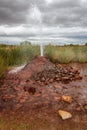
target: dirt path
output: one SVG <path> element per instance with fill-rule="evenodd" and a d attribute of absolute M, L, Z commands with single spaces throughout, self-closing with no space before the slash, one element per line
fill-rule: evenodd
<path fill-rule="evenodd" d="M 0 89 L 0 117 L 4 117 L 9 119 L 10 120 L 20 120 L 28 122 L 32 124 L 32 122 L 35 124 L 32 129 L 49 130 L 57 130 L 62 129 L 60 130 L 65 130 L 64 128 L 68 129 L 77 130 L 86 130 L 87 128 L 87 64 L 79 64 L 77 63 L 65 65 L 59 65 L 57 66 L 61 66 L 62 70 L 61 73 L 63 74 L 65 70 L 66 69 L 62 69 L 66 67 L 68 71 L 69 71 L 72 66 L 73 70 L 78 70 L 77 74 L 79 71 L 82 78 L 79 80 L 80 79 L 73 80 L 69 82 L 57 81 L 51 80 L 48 84 L 44 84 L 39 78 L 39 82 L 31 78 L 36 72 L 41 73 L 46 67 L 47 71 L 50 67 L 51 70 L 54 65 L 55 67 L 55 65 L 45 58 L 39 58 L 35 59 L 30 63 L 20 72 L 16 74 L 9 74 L 7 73 L 4 78 L 0 81 L 1 88 Z M 58 113 L 58 110 L 62 110 L 70 112 L 72 114 L 72 118 L 64 121 L 61 119 Z M 69 78 L 69 72 L 67 72 Z M 72 77 L 76 78 L 75 75 Z M 68 95 L 69 99 L 66 98 Z M 34 127 L 35 125 L 36 127 L 35 129 Z M 73 75 L 74 73 L 70 74 Z M 46 73 L 45 76 L 47 75 Z M 68 80 L 69 81 L 70 77 Z"/>

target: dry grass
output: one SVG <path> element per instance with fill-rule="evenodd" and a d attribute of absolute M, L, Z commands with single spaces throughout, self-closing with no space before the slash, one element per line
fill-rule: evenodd
<path fill-rule="evenodd" d="M 29 45 L 25 45 L 13 46 L 3 45 L 5 46 L 1 45 L 0 48 L 0 76 L 2 75 L 3 71 L 5 68 L 5 66 L 15 66 L 20 65 L 26 63 L 28 63 L 30 61 L 36 56 L 40 55 L 40 50 L 39 46 L 34 46 L 30 44 Z M 45 46 L 44 51 L 44 55 L 48 57 L 51 61 L 55 62 L 64 63 L 77 62 L 82 63 L 86 63 L 87 61 L 87 45 L 82 45 L 84 46 L 79 45 L 71 46 L 70 45 L 64 46 L 55 46 L 47 45 L 49 46 Z"/>
<path fill-rule="evenodd" d="M 49 45 L 45 47 L 45 55 L 50 58 L 51 61 L 55 62 L 64 63 L 77 62 L 82 63 L 86 63 L 87 61 L 87 45 L 81 46 L 78 45 L 74 46 L 51 46 Z"/>
<path fill-rule="evenodd" d="M 0 57 L 0 78 L 2 76 L 5 69 L 6 69 L 6 65 L 5 62 L 1 56 Z"/>

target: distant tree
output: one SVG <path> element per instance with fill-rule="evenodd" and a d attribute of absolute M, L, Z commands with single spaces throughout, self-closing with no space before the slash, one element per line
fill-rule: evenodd
<path fill-rule="evenodd" d="M 64 44 L 64 46 L 67 46 L 67 44 Z"/>
<path fill-rule="evenodd" d="M 19 44 L 21 45 L 31 45 L 31 42 L 27 41 L 24 41 Z"/>
<path fill-rule="evenodd" d="M 8 45 L 0 43 L 0 47 L 6 47 Z"/>
<path fill-rule="evenodd" d="M 75 46 L 72 44 L 70 44 L 70 46 Z"/>

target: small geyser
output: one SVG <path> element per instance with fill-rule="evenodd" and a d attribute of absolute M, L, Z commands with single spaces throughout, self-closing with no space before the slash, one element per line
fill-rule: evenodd
<path fill-rule="evenodd" d="M 43 44 L 41 42 L 40 47 L 40 55 L 43 56 L 44 55 L 43 52 Z"/>

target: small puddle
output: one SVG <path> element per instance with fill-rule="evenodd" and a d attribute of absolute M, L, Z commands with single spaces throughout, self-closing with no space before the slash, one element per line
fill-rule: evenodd
<path fill-rule="evenodd" d="M 76 69 L 78 69 L 82 77 L 82 80 L 79 80 L 73 81 L 68 84 L 67 83 L 68 89 L 68 93 L 74 96 L 78 97 L 79 103 L 81 101 L 82 103 L 82 99 L 84 103 L 84 100 L 87 104 L 86 98 L 87 100 L 87 63 L 83 64 L 75 63 L 71 63 L 73 64 L 68 64 L 71 66 Z"/>

